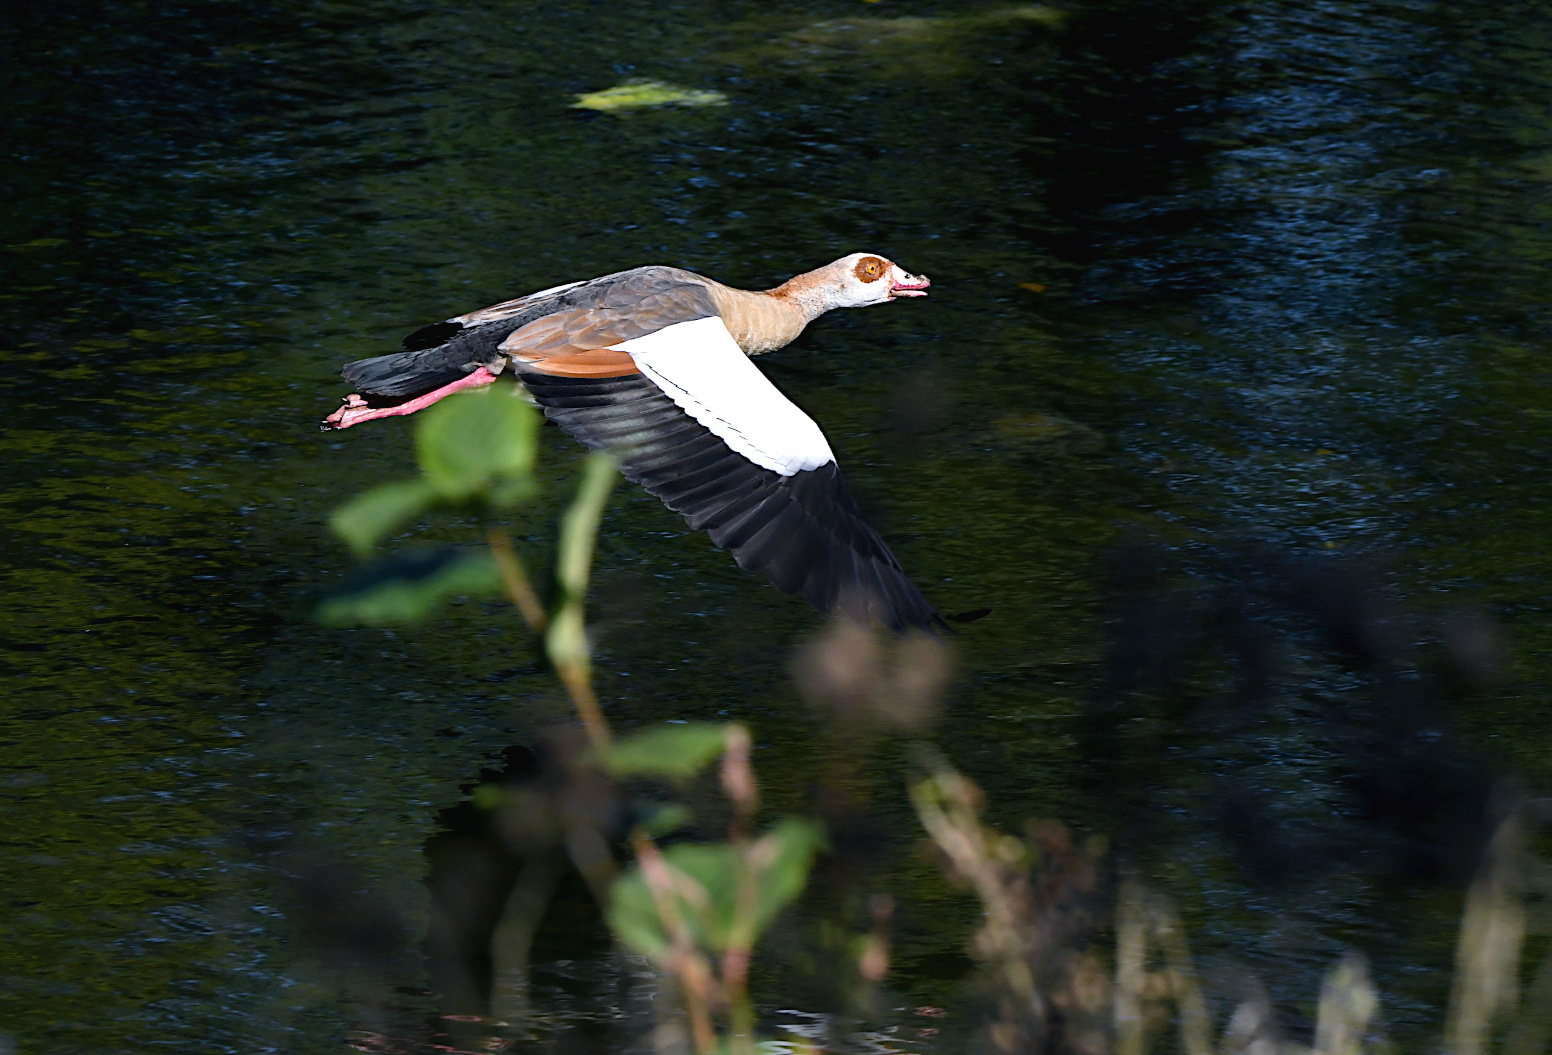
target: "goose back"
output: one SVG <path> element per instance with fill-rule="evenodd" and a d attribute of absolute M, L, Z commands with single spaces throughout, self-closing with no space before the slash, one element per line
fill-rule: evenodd
<path fill-rule="evenodd" d="M 578 350 L 603 347 L 655 331 L 663 326 L 716 314 L 717 308 L 706 279 L 682 269 L 649 265 L 527 295 L 421 328 L 404 338 L 401 352 L 354 361 L 343 368 L 342 374 L 369 403 L 406 400 L 444 386 L 483 366 L 498 374 L 505 364 L 505 353 L 531 350 L 547 355 L 569 346 Z M 502 348 L 514 333 L 532 327 L 532 339 Z M 576 345 L 575 340 L 595 340 L 599 343 Z"/>

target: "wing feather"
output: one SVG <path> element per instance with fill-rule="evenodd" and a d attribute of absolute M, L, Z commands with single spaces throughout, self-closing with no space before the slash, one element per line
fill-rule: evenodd
<path fill-rule="evenodd" d="M 506 346 L 516 334 L 525 334 L 513 348 L 534 358 L 602 348 L 670 325 L 715 314 L 715 305 L 704 278 L 677 268 L 654 266 L 629 270 L 545 290 L 424 327 L 405 337 L 403 351 L 351 362 L 341 370 L 347 381 L 373 405 L 394 405 L 452 382 L 483 365 L 498 373 L 504 364 Z"/>
<path fill-rule="evenodd" d="M 818 426 L 771 384 L 737 344 L 719 316 L 711 316 L 669 326 L 617 345 L 618 350 L 629 352 L 643 373 L 680 408 L 750 461 L 785 476 L 833 462 L 835 458 Z"/>
<path fill-rule="evenodd" d="M 549 417 L 590 448 L 612 450 L 620 459 L 622 473 L 682 515 L 693 530 L 704 530 L 745 569 L 762 573 L 782 592 L 800 595 L 823 612 L 842 608 L 857 619 L 876 620 L 895 629 L 934 626 L 938 614 L 909 579 L 880 536 L 865 522 L 845 487 L 834 461 L 784 474 L 750 460 L 723 437 L 690 416 L 646 374 L 609 378 L 556 377 L 519 367 L 517 373 Z"/>

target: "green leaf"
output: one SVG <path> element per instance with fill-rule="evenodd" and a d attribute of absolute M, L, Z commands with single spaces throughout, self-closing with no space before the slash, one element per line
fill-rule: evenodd
<path fill-rule="evenodd" d="M 422 478 L 385 484 L 363 493 L 334 511 L 329 524 L 336 534 L 346 542 L 358 557 L 364 557 L 381 538 L 428 509 L 434 504 L 437 496 L 433 488 Z"/>
<path fill-rule="evenodd" d="M 499 784 L 487 783 L 476 786 L 471 793 L 471 803 L 477 810 L 486 811 L 495 809 L 504 804 L 505 797 L 503 788 Z"/>
<path fill-rule="evenodd" d="M 750 856 L 759 884 L 759 899 L 752 923 L 754 937 L 762 933 L 779 912 L 802 892 L 814 858 L 826 843 L 823 827 L 815 821 L 801 818 L 790 818 L 779 823 L 750 848 Z"/>
<path fill-rule="evenodd" d="M 535 488 L 530 478 L 537 450 L 538 413 L 503 387 L 494 386 L 444 399 L 425 411 L 416 435 L 419 464 L 426 481 L 442 498 L 454 502 L 482 496 L 499 505 L 511 505 L 529 496 Z"/>
<path fill-rule="evenodd" d="M 527 475 L 515 478 L 499 479 L 492 483 L 484 498 L 493 508 L 508 509 L 517 506 L 535 496 L 539 490 L 538 482 L 531 476 Z"/>
<path fill-rule="evenodd" d="M 801 892 L 816 853 L 825 844 L 821 826 L 807 819 L 787 819 L 750 844 L 688 845 L 674 847 L 662 853 L 666 864 L 676 873 L 674 890 L 667 895 L 700 949 L 720 953 L 734 940 L 752 945 L 780 911 Z M 611 889 L 608 923 L 622 942 L 639 953 L 662 961 L 672 947 L 669 931 L 660 917 L 657 902 L 638 864 L 616 880 Z M 739 880 L 744 869 L 757 891 L 746 915 L 740 915 Z"/>
<path fill-rule="evenodd" d="M 658 726 L 618 741 L 610 747 L 604 760 L 605 767 L 616 776 L 650 775 L 682 780 L 693 777 L 723 753 L 728 725 L 715 723 L 679 724 Z"/>
<path fill-rule="evenodd" d="M 666 934 L 651 892 L 640 873 L 639 867 L 634 867 L 612 883 L 607 916 L 608 925 L 621 943 L 639 954 L 660 962 L 665 959 L 672 945 Z"/>
<path fill-rule="evenodd" d="M 502 582 L 494 558 L 487 549 L 474 550 L 448 549 L 398 556 L 364 568 L 341 591 L 326 598 L 314 612 L 317 619 L 328 626 L 408 624 L 423 619 L 438 603 L 452 596 L 465 595 L 483 596 L 499 592 Z"/>
<path fill-rule="evenodd" d="M 693 821 L 693 812 L 681 803 L 668 803 L 666 804 L 654 804 L 635 826 L 653 838 L 657 838 L 687 826 Z"/>

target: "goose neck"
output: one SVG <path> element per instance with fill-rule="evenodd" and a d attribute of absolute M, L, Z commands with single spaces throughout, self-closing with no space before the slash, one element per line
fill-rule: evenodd
<path fill-rule="evenodd" d="M 775 290 L 758 292 L 733 289 L 729 287 L 713 287 L 713 293 L 725 324 L 745 353 L 752 355 L 777 350 L 794 340 L 812 319 L 824 310 L 811 311 L 806 304 L 777 294 Z"/>
<path fill-rule="evenodd" d="M 795 314 L 801 316 L 805 324 L 834 308 L 830 289 L 816 281 L 814 272 L 796 276 L 777 287 L 764 291 L 765 295 Z"/>

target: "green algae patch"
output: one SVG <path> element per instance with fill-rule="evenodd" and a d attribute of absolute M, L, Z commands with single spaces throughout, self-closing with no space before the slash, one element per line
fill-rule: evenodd
<path fill-rule="evenodd" d="M 571 107 L 606 112 L 619 112 L 668 106 L 699 108 L 728 105 L 728 98 L 722 92 L 681 88 L 664 82 L 649 80 L 631 81 L 612 88 L 579 95 Z"/>

